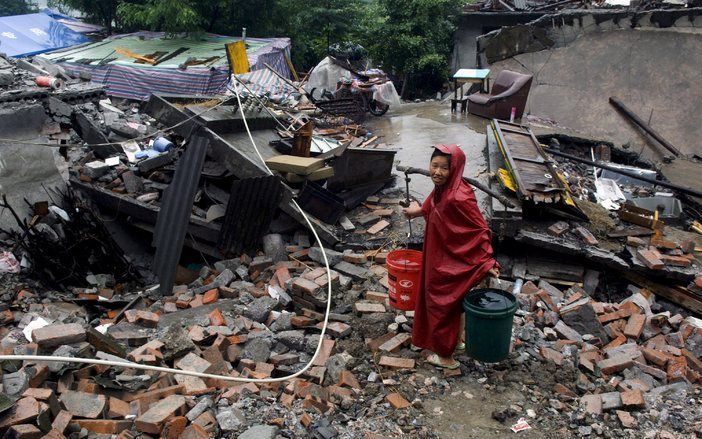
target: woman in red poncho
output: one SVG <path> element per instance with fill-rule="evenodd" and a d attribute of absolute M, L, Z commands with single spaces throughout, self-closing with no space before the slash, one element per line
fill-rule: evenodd
<path fill-rule="evenodd" d="M 436 187 L 421 206 L 415 202 L 403 211 L 408 218 L 424 216 L 426 223 L 423 254 L 423 267 L 420 282 L 421 287 L 416 303 L 412 339 L 413 345 L 433 351 L 426 361 L 437 366 L 452 369 L 458 368 L 461 364 L 452 357 L 461 333 L 462 300 L 467 292 L 488 276 L 499 277 L 499 265 L 493 257 L 490 230 L 478 207 L 473 190 L 462 178 L 466 158 L 462 150 L 456 145 L 435 145 L 430 164 L 430 175 Z"/>

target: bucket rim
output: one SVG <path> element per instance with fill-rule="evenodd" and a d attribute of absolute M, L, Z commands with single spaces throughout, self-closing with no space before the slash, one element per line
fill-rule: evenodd
<path fill-rule="evenodd" d="M 508 291 L 495 288 L 478 288 L 470 291 L 466 294 L 462 302 L 464 311 L 487 318 L 502 318 L 514 313 L 518 306 L 518 302 L 515 296 Z M 485 293 L 486 292 L 495 292 L 499 294 L 510 302 L 510 304 L 499 310 L 488 310 L 474 306 L 469 300 L 469 298 L 479 294 Z"/>

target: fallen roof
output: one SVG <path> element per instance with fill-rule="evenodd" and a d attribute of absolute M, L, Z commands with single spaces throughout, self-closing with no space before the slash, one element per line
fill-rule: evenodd
<path fill-rule="evenodd" d="M 10 56 L 17 57 L 23 57 L 30 56 L 85 43 L 89 41 L 86 37 L 61 23 L 45 13 L 30 14 L 0 17 L 0 50 Z"/>
<path fill-rule="evenodd" d="M 147 100 L 152 93 L 210 95 L 224 92 L 229 78 L 229 68 L 224 45 L 241 39 L 236 37 L 208 34 L 201 36 L 185 36 L 166 38 L 165 33 L 149 32 L 136 33 L 114 36 L 99 42 L 42 55 L 47 59 L 60 64 L 67 69 L 91 75 L 93 82 L 108 85 L 108 95 L 132 99 Z M 251 70 L 263 69 L 267 63 L 284 77 L 291 77 L 286 58 L 290 52 L 290 38 L 246 38 L 247 53 Z M 154 59 L 153 63 L 145 62 L 139 58 Z"/>

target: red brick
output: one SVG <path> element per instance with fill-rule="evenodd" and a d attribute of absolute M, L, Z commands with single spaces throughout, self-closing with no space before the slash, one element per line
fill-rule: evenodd
<path fill-rule="evenodd" d="M 352 330 L 351 326 L 347 324 L 340 322 L 332 322 L 327 325 L 327 331 L 330 335 L 338 338 L 342 338 L 350 334 Z M 321 329 L 323 323 L 320 323 L 316 326 Z"/>
<path fill-rule="evenodd" d="M 179 437 L 179 439 L 208 439 L 212 436 L 202 427 L 195 424 L 191 424 L 190 426 L 186 427 L 182 434 Z"/>
<path fill-rule="evenodd" d="M 602 400 L 600 394 L 588 394 L 580 397 L 580 404 L 584 411 L 589 414 L 597 416 L 602 414 Z"/>
<path fill-rule="evenodd" d="M 408 408 L 411 404 L 399 393 L 391 393 L 386 396 L 386 400 L 396 409 L 401 409 Z"/>
<path fill-rule="evenodd" d="M 361 387 L 355 376 L 350 371 L 346 370 L 342 370 L 338 382 L 339 386 L 345 387 L 349 387 L 353 389 L 361 389 Z"/>
<path fill-rule="evenodd" d="M 680 243 L 680 247 L 683 252 L 689 254 L 694 254 L 695 250 L 696 244 L 694 241 L 688 240 Z"/>
<path fill-rule="evenodd" d="M 324 366 L 326 362 L 332 354 L 333 349 L 335 345 L 335 341 L 330 339 L 325 338 L 322 342 L 319 353 L 312 364 L 314 366 Z"/>
<path fill-rule="evenodd" d="M 291 278 L 291 276 L 288 268 L 284 266 L 281 266 L 275 270 L 275 276 L 278 281 L 278 284 L 285 289 L 288 282 Z"/>
<path fill-rule="evenodd" d="M 638 237 L 629 236 L 628 238 L 627 236 L 627 244 L 628 246 L 639 247 L 645 247 L 649 244 L 643 239 Z"/>
<path fill-rule="evenodd" d="M 354 305 L 355 312 L 360 314 L 373 313 L 383 313 L 387 311 L 384 305 L 380 303 L 356 302 Z"/>
<path fill-rule="evenodd" d="M 637 340 L 640 336 L 643 331 L 646 321 L 646 316 L 642 314 L 633 314 L 629 319 L 624 329 L 624 336 Z"/>
<path fill-rule="evenodd" d="M 668 380 L 672 382 L 682 380 L 686 378 L 686 374 L 687 363 L 685 357 L 680 357 L 675 359 L 675 361 L 669 361 L 668 363 L 666 372 L 668 377 Z"/>
<path fill-rule="evenodd" d="M 570 389 L 563 385 L 559 383 L 557 383 L 556 385 L 555 383 L 553 390 L 560 395 L 570 398 L 576 398 L 577 394 Z"/>
<path fill-rule="evenodd" d="M 615 348 L 622 345 L 627 342 L 627 338 L 623 335 L 619 335 L 613 340 L 608 344 L 601 349 L 605 350 L 605 351 L 609 349 Z"/>
<path fill-rule="evenodd" d="M 175 416 L 182 415 L 186 406 L 185 397 L 178 395 L 172 395 L 151 405 L 148 411 L 136 419 L 135 426 L 138 431 L 151 434 L 160 434 L 166 421 Z"/>
<path fill-rule="evenodd" d="M 622 403 L 625 408 L 641 408 L 645 407 L 645 403 L 643 391 L 636 389 L 625 392 L 621 392 L 620 395 Z"/>
<path fill-rule="evenodd" d="M 203 297 L 203 304 L 208 304 L 216 302 L 219 298 L 219 291 L 217 288 L 206 291 Z"/>
<path fill-rule="evenodd" d="M 117 434 L 132 427 L 133 421 L 125 420 L 89 420 L 79 419 L 72 421 L 80 426 L 80 428 L 84 428 L 90 432 L 97 434 L 111 434 L 109 435 Z"/>
<path fill-rule="evenodd" d="M 367 257 L 363 254 L 352 253 L 350 254 L 344 254 L 342 257 L 343 260 L 350 263 L 357 264 L 363 264 L 367 262 Z"/>
<path fill-rule="evenodd" d="M 295 279 L 292 285 L 293 291 L 303 294 L 307 294 L 312 295 L 316 294 L 321 287 L 314 282 L 303 277 L 298 277 L 300 278 Z"/>
<path fill-rule="evenodd" d="M 136 323 L 148 327 L 153 328 L 157 327 L 159 320 L 159 315 L 155 313 L 142 310 L 136 310 Z"/>
<path fill-rule="evenodd" d="M 86 331 L 79 323 L 72 323 L 70 324 L 54 324 L 36 329 L 32 332 L 33 341 L 41 348 L 45 348 L 56 347 L 62 345 L 81 342 L 86 340 Z"/>
<path fill-rule="evenodd" d="M 415 367 L 415 360 L 411 359 L 396 357 L 382 356 L 378 364 L 381 366 L 386 367 L 393 369 L 406 369 Z"/>
<path fill-rule="evenodd" d="M 637 424 L 635 419 L 630 413 L 625 411 L 617 410 L 616 414 L 620 422 L 624 428 L 631 429 L 636 428 Z"/>
<path fill-rule="evenodd" d="M 693 353 L 686 349 L 682 349 L 682 353 L 686 359 L 689 367 L 693 370 L 697 372 L 702 374 L 702 363 Z"/>
<path fill-rule="evenodd" d="M 641 349 L 645 359 L 650 362 L 657 365 L 657 366 L 664 367 L 668 360 L 668 356 L 661 352 L 657 350 L 645 347 L 642 347 Z"/>
<path fill-rule="evenodd" d="M 184 416 L 177 416 L 165 422 L 166 424 L 162 433 L 162 437 L 166 439 L 178 439 L 185 429 L 187 427 L 188 421 Z"/>
<path fill-rule="evenodd" d="M 637 259 L 643 263 L 646 267 L 650 269 L 657 270 L 664 268 L 665 265 L 655 252 L 649 249 L 638 249 L 636 253 Z"/>
<path fill-rule="evenodd" d="M 370 301 L 379 302 L 385 304 L 389 297 L 388 293 L 384 293 L 372 291 L 367 291 L 365 295 L 365 299 Z"/>
<path fill-rule="evenodd" d="M 586 244 L 590 246 L 594 246 L 598 245 L 598 240 L 593 236 L 591 232 L 582 226 L 579 226 L 574 229 L 574 233 L 580 237 Z"/>
<path fill-rule="evenodd" d="M 401 333 L 396 335 L 379 346 L 379 350 L 394 353 L 400 350 L 401 347 L 407 345 L 411 342 L 411 334 L 407 333 Z"/>
<path fill-rule="evenodd" d="M 378 233 L 388 227 L 391 224 L 389 222 L 385 220 L 381 220 L 368 229 L 367 232 L 369 234 L 374 235 Z"/>
<path fill-rule="evenodd" d="M 298 328 L 303 328 L 307 327 L 312 326 L 315 324 L 315 320 L 309 317 L 305 316 L 302 316 L 296 315 L 291 318 L 291 323 L 293 327 Z"/>
<path fill-rule="evenodd" d="M 305 428 L 309 428 L 309 427 L 312 423 L 312 419 L 305 411 L 300 418 L 300 422 Z"/>
<path fill-rule="evenodd" d="M 15 439 L 39 439 L 43 437 L 43 433 L 35 426 L 30 424 L 20 424 L 11 427 L 5 434 L 2 438 Z"/>
<path fill-rule="evenodd" d="M 65 432 L 66 429 L 72 420 L 73 416 L 71 413 L 66 410 L 61 410 L 54 419 L 52 423 L 52 429 L 57 431 L 61 433 Z"/>
<path fill-rule="evenodd" d="M 130 408 L 130 404 L 115 397 L 109 397 L 108 404 L 108 418 L 126 418 L 131 412 Z"/>
<path fill-rule="evenodd" d="M 661 259 L 664 264 L 673 266 L 682 267 L 688 267 L 692 265 L 692 261 L 686 257 L 680 256 L 665 255 L 661 255 Z"/>
<path fill-rule="evenodd" d="M 619 372 L 632 366 L 634 361 L 629 356 L 623 355 L 616 355 L 614 357 L 597 362 L 597 367 L 605 374 L 610 374 L 614 373 Z"/>
<path fill-rule="evenodd" d="M 541 356 L 545 359 L 553 362 L 557 365 L 562 365 L 563 359 L 563 355 L 559 352 L 545 346 L 541 346 L 540 351 Z"/>
<path fill-rule="evenodd" d="M 561 221 L 559 221 L 555 223 L 548 227 L 547 231 L 550 235 L 555 236 L 561 236 L 566 233 L 569 229 L 570 228 L 567 222 Z"/>
<path fill-rule="evenodd" d="M 226 326 L 226 321 L 219 308 L 215 308 L 214 310 L 209 313 L 210 325 L 213 326 Z"/>
<path fill-rule="evenodd" d="M 320 268 L 316 268 L 311 271 L 304 273 L 302 277 L 310 281 L 313 281 L 318 278 L 326 274 L 326 268 L 322 267 L 318 267 Z"/>
<path fill-rule="evenodd" d="M 184 392 L 184 386 L 180 385 L 175 385 L 167 387 L 139 393 L 133 393 L 123 394 L 121 399 L 128 402 L 136 400 L 140 400 L 142 404 L 151 404 L 169 396 Z"/>

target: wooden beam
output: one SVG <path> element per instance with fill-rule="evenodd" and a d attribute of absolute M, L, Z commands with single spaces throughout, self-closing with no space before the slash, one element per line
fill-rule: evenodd
<path fill-rule="evenodd" d="M 674 303 L 698 314 L 702 314 L 702 297 L 696 295 L 685 288 L 680 286 L 670 286 L 661 284 L 651 280 L 640 274 L 631 271 L 627 271 L 622 273 L 628 280 Z"/>

